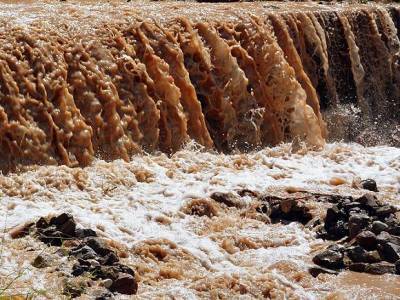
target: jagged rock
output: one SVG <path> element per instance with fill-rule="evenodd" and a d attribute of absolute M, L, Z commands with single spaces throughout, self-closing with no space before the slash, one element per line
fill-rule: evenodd
<path fill-rule="evenodd" d="M 360 246 L 355 246 L 347 249 L 347 254 L 349 257 L 353 262 L 359 262 L 372 263 L 379 262 L 382 260 L 381 259 L 378 252 L 376 251 L 367 251 Z"/>
<path fill-rule="evenodd" d="M 366 179 L 361 181 L 361 185 L 363 189 L 375 192 L 379 192 L 378 191 L 377 185 L 375 180 L 371 179 Z"/>
<path fill-rule="evenodd" d="M 353 238 L 364 229 L 368 226 L 370 219 L 368 216 L 369 215 L 361 214 L 352 214 L 349 219 L 348 228 L 349 226 L 349 237 L 352 238 Z"/>
<path fill-rule="evenodd" d="M 112 265 L 117 262 L 119 261 L 119 259 L 117 255 L 113 252 L 111 252 L 108 254 L 100 260 L 102 265 Z"/>
<path fill-rule="evenodd" d="M 136 282 L 134 277 L 130 275 L 125 273 L 121 273 L 111 286 L 110 289 L 113 292 L 117 292 L 123 294 L 131 295 L 136 294 L 138 286 Z"/>
<path fill-rule="evenodd" d="M 395 268 L 394 264 L 392 264 L 385 262 L 380 262 L 378 263 L 370 263 L 372 264 L 364 263 L 355 263 L 350 265 L 349 269 L 353 271 L 359 272 L 363 272 L 378 275 L 380 275 L 388 273 L 394 274 L 395 272 Z"/>
<path fill-rule="evenodd" d="M 61 246 L 64 238 L 64 234 L 57 230 L 55 226 L 50 226 L 38 232 L 39 235 L 39 239 L 46 244 L 54 246 Z"/>
<path fill-rule="evenodd" d="M 384 243 L 380 243 L 378 246 L 378 251 L 381 257 L 390 262 L 395 262 L 400 259 L 400 246 L 396 244 L 390 242 L 386 242 Z"/>
<path fill-rule="evenodd" d="M 338 251 L 328 250 L 326 250 L 318 254 L 313 258 L 313 262 L 316 264 L 326 268 L 333 269 L 340 269 L 344 267 L 343 256 L 343 254 Z"/>
<path fill-rule="evenodd" d="M 75 237 L 75 234 L 76 224 L 74 220 L 72 215 L 65 213 L 63 213 L 58 216 L 51 218 L 50 222 L 50 226 L 52 225 L 56 226 L 57 230 L 58 230 L 63 233 L 66 237 Z"/>
<path fill-rule="evenodd" d="M 372 230 L 375 234 L 379 234 L 380 233 L 383 231 L 387 231 L 389 228 L 390 227 L 386 224 L 380 221 L 374 221 L 372 224 Z"/>
<path fill-rule="evenodd" d="M 94 238 L 90 237 L 85 240 L 86 245 L 93 249 L 95 252 L 101 256 L 105 256 L 113 251 L 106 246 L 104 242 L 100 241 L 98 238 Z"/>
<path fill-rule="evenodd" d="M 75 248 L 70 251 L 70 255 L 72 255 L 78 258 L 86 260 L 90 259 L 94 259 L 97 258 L 97 253 L 90 247 L 86 245 L 82 246 L 78 246 L 77 248 Z"/>
<path fill-rule="evenodd" d="M 227 193 L 215 192 L 211 194 L 210 198 L 214 200 L 219 203 L 222 203 L 229 207 L 235 207 L 240 208 L 244 206 L 244 204 L 238 196 L 232 193 Z"/>
<path fill-rule="evenodd" d="M 377 242 L 377 238 L 375 234 L 373 232 L 369 231 L 363 231 L 357 235 L 356 240 L 357 241 L 359 245 L 368 250 L 373 250 L 376 248 Z"/>

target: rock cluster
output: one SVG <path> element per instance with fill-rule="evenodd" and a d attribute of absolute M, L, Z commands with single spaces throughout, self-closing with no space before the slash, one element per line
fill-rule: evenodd
<path fill-rule="evenodd" d="M 355 199 L 352 197 L 336 197 L 330 199 L 336 202 L 332 207 L 327 210 L 323 228 L 318 232 L 318 236 L 325 239 L 339 241 L 330 246 L 324 251 L 318 254 L 313 258 L 313 262 L 322 267 L 334 270 L 349 269 L 353 271 L 377 274 L 391 273 L 396 274 L 400 274 L 400 221 L 396 216 L 397 209 L 390 205 L 380 203 L 375 196 L 371 193 Z"/>
<path fill-rule="evenodd" d="M 267 214 L 270 218 L 272 222 L 280 222 L 284 223 L 293 222 L 299 222 L 303 224 L 307 223 L 312 219 L 312 215 L 310 212 L 303 199 L 289 198 L 282 198 L 269 195 L 264 195 L 259 198 L 262 202 L 262 204 L 259 211 Z"/>
<path fill-rule="evenodd" d="M 61 247 L 65 241 L 70 241 L 70 244 L 76 245 L 66 254 L 71 258 L 76 260 L 71 271 L 71 275 L 75 277 L 90 274 L 90 278 L 95 281 L 99 280 L 103 280 L 103 286 L 110 291 L 98 297 L 98 299 L 108 299 L 112 298 L 112 293 L 116 292 L 129 295 L 136 294 L 138 286 L 135 277 L 134 271 L 129 267 L 120 263 L 120 260 L 116 252 L 109 247 L 97 236 L 96 232 L 90 229 L 82 228 L 78 228 L 72 215 L 64 213 L 49 219 L 41 217 L 36 223 L 30 223 L 19 228 L 18 233 L 14 236 L 19 237 L 31 233 L 41 241 L 50 246 Z M 63 291 L 70 297 L 79 297 L 85 289 L 77 288 L 73 285 L 66 283 Z M 43 254 L 36 257 L 32 265 L 38 268 L 43 268 L 49 266 Z"/>

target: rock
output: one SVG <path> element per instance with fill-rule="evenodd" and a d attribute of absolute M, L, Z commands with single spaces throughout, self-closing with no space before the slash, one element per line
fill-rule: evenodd
<path fill-rule="evenodd" d="M 393 235 L 392 235 L 387 232 L 381 232 L 377 237 L 377 242 L 380 243 L 384 243 L 389 242 L 398 245 L 400 245 L 400 237 Z"/>
<path fill-rule="evenodd" d="M 49 225 L 46 219 L 42 217 L 35 223 L 36 228 L 39 229 L 43 229 L 49 227 Z"/>
<path fill-rule="evenodd" d="M 383 231 L 387 231 L 389 227 L 389 226 L 384 223 L 380 221 L 374 221 L 372 224 L 372 231 L 376 234 L 378 234 L 382 232 Z"/>
<path fill-rule="evenodd" d="M 96 297 L 93 299 L 98 300 L 109 300 L 114 299 L 114 297 L 112 293 L 108 291 L 100 291 L 94 295 Z"/>
<path fill-rule="evenodd" d="M 238 191 L 237 190 L 237 194 L 241 197 L 243 197 L 248 196 L 252 198 L 256 198 L 260 196 L 258 192 L 247 189 L 242 189 Z"/>
<path fill-rule="evenodd" d="M 370 219 L 367 215 L 363 214 L 354 214 L 350 216 L 348 225 L 349 227 L 349 236 L 351 239 L 353 238 L 364 229 L 368 226 Z"/>
<path fill-rule="evenodd" d="M 93 249 L 95 252 L 101 256 L 105 256 L 113 251 L 106 246 L 104 242 L 101 241 L 97 238 L 90 237 L 85 240 L 86 245 Z"/>
<path fill-rule="evenodd" d="M 347 254 L 352 261 L 356 263 L 359 262 L 371 263 L 380 262 L 381 260 L 379 253 L 376 251 L 367 251 L 360 246 L 355 246 L 347 249 Z"/>
<path fill-rule="evenodd" d="M 112 286 L 113 282 L 111 279 L 106 279 L 102 281 L 102 285 L 108 289 Z"/>
<path fill-rule="evenodd" d="M 81 239 L 88 237 L 97 237 L 97 235 L 95 231 L 91 229 L 87 229 L 77 228 L 75 231 L 76 237 L 80 238 Z"/>
<path fill-rule="evenodd" d="M 308 271 L 313 277 L 317 277 L 319 274 L 323 274 L 338 275 L 339 273 L 339 272 L 332 270 L 320 267 L 310 267 Z"/>
<path fill-rule="evenodd" d="M 363 231 L 357 235 L 356 240 L 360 246 L 361 246 L 365 249 L 369 250 L 373 250 L 376 249 L 377 242 L 377 238 L 375 234 L 373 232 L 366 230 L 367 231 Z"/>
<path fill-rule="evenodd" d="M 9 231 L 9 234 L 12 239 L 15 239 L 23 237 L 29 234 L 30 230 L 34 224 L 35 223 L 29 222 L 28 223 L 24 223 L 16 226 Z"/>
<path fill-rule="evenodd" d="M 101 259 L 101 264 L 106 265 L 112 265 L 117 262 L 119 261 L 119 259 L 117 255 L 113 252 L 108 253 L 105 257 Z"/>
<path fill-rule="evenodd" d="M 365 179 L 360 182 L 363 189 L 375 192 L 378 192 L 378 188 L 377 187 L 376 181 L 372 179 Z"/>
<path fill-rule="evenodd" d="M 356 272 L 366 272 L 367 266 L 368 264 L 367 263 L 357 262 L 355 263 L 350 264 L 349 269 L 350 270 Z"/>
<path fill-rule="evenodd" d="M 368 264 L 365 272 L 372 274 L 378 275 L 387 274 L 385 273 L 394 274 L 395 272 L 395 268 L 394 264 L 386 263 L 388 262 L 382 262 L 378 263 Z"/>
<path fill-rule="evenodd" d="M 216 192 L 214 193 L 209 197 L 217 202 L 222 203 L 229 207 L 235 207 L 240 208 L 244 206 L 244 204 L 238 196 L 232 193 L 226 193 Z"/>
<path fill-rule="evenodd" d="M 56 230 L 55 226 L 51 226 L 49 227 L 48 227 L 39 231 L 39 239 L 43 242 L 49 245 L 56 246 L 61 246 L 64 238 L 64 235 L 60 232 Z"/>
<path fill-rule="evenodd" d="M 382 243 L 378 245 L 378 251 L 381 257 L 390 262 L 395 262 L 400 259 L 400 246 L 389 242 L 385 242 L 387 243 Z"/>
<path fill-rule="evenodd" d="M 400 275 L 400 260 L 397 260 L 395 264 L 395 270 L 396 274 Z"/>
<path fill-rule="evenodd" d="M 97 258 L 97 253 L 90 247 L 86 245 L 82 246 L 78 246 L 77 248 L 75 248 L 70 251 L 70 255 L 72 255 L 78 258 L 86 260 L 90 259 L 94 259 Z"/>
<path fill-rule="evenodd" d="M 37 268 L 45 268 L 50 266 L 51 257 L 50 259 L 50 257 L 43 254 L 39 254 L 31 263 L 31 265 Z"/>
<path fill-rule="evenodd" d="M 326 250 L 318 254 L 313 258 L 313 262 L 316 264 L 326 268 L 333 269 L 340 269 L 344 267 L 343 256 L 343 254 L 337 251 L 330 250 Z"/>
<path fill-rule="evenodd" d="M 383 220 L 388 217 L 392 214 L 396 212 L 396 209 L 392 206 L 388 205 L 384 205 L 376 209 L 375 214 L 382 220 Z"/>
<path fill-rule="evenodd" d="M 77 263 L 73 265 L 71 274 L 76 277 L 77 276 L 79 276 L 86 272 L 90 272 L 88 271 L 92 268 L 90 268 L 90 265 L 80 264 L 81 263 Z"/>
<path fill-rule="evenodd" d="M 355 200 L 361 204 L 361 206 L 365 207 L 371 212 L 375 210 L 375 209 L 379 207 L 379 204 L 377 200 L 376 196 L 371 193 L 368 193 L 357 199 Z"/>
<path fill-rule="evenodd" d="M 67 237 L 75 237 L 75 234 L 76 224 L 74 220 L 72 215 L 65 213 L 62 214 L 56 217 L 51 218 L 50 223 L 50 225 L 54 225 L 61 232 Z"/>
<path fill-rule="evenodd" d="M 123 294 L 131 295 L 136 294 L 138 286 L 136 282 L 134 277 L 128 274 L 123 273 L 118 276 L 118 277 L 113 283 L 110 288 L 110 291 L 115 292 L 117 292 Z"/>

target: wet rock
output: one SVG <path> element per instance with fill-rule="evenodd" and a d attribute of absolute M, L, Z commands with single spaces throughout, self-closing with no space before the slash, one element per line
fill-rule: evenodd
<path fill-rule="evenodd" d="M 348 225 L 349 229 L 349 237 L 352 238 L 353 238 L 364 229 L 368 226 L 370 219 L 368 216 L 369 215 L 361 214 L 354 214 L 350 216 Z"/>
<path fill-rule="evenodd" d="M 382 232 L 383 231 L 387 231 L 389 227 L 388 225 L 380 221 L 374 221 L 372 224 L 372 231 L 376 234 L 378 234 Z"/>
<path fill-rule="evenodd" d="M 76 237 L 81 239 L 89 237 L 97 237 L 97 235 L 95 231 L 91 229 L 81 228 L 77 228 L 75 231 L 75 233 Z"/>
<path fill-rule="evenodd" d="M 119 259 L 117 255 L 113 252 L 108 253 L 105 257 L 100 260 L 101 264 L 106 265 L 113 265 L 115 263 L 119 261 Z"/>
<path fill-rule="evenodd" d="M 318 275 L 323 274 L 337 275 L 340 273 L 337 271 L 325 268 L 319 267 L 312 267 L 307 271 L 314 277 L 318 277 Z"/>
<path fill-rule="evenodd" d="M 35 224 L 36 228 L 39 229 L 43 229 L 49 227 L 49 224 L 45 218 L 41 217 Z"/>
<path fill-rule="evenodd" d="M 121 273 L 111 286 L 110 289 L 113 292 L 117 292 L 123 294 L 131 295 L 136 294 L 138 286 L 136 282 L 134 277 L 130 275 L 125 273 Z"/>
<path fill-rule="evenodd" d="M 381 232 L 377 237 L 377 242 L 380 243 L 384 243 L 389 242 L 398 245 L 400 245 L 400 237 L 393 235 L 392 235 L 387 232 Z"/>
<path fill-rule="evenodd" d="M 351 262 L 360 262 L 371 263 L 380 262 L 381 260 L 379 253 L 376 251 L 367 251 L 360 246 L 355 246 L 347 249 L 347 253 L 348 257 L 353 261 Z"/>
<path fill-rule="evenodd" d="M 360 182 L 363 189 L 375 192 L 378 192 L 378 188 L 377 187 L 376 181 L 372 179 L 365 179 Z"/>
<path fill-rule="evenodd" d="M 86 260 L 90 259 L 94 259 L 97 258 L 97 253 L 90 247 L 86 245 L 82 246 L 78 246 L 77 248 L 75 248 L 70 251 L 70 255 L 72 255 L 78 258 Z"/>
<path fill-rule="evenodd" d="M 63 233 L 66 237 L 75 237 L 75 234 L 76 224 L 74 220 L 72 215 L 65 213 L 63 213 L 58 216 L 51 218 L 50 222 L 50 226 L 52 225 L 56 226 L 57 230 L 58 230 Z"/>
<path fill-rule="evenodd" d="M 392 264 L 385 262 L 381 262 L 379 263 L 367 264 L 366 272 L 371 274 L 380 275 L 388 273 L 393 274 L 395 273 L 395 268 L 394 264 Z"/>
<path fill-rule="evenodd" d="M 367 231 L 363 231 L 357 235 L 356 240 L 360 246 L 361 246 L 365 249 L 369 250 L 373 250 L 376 249 L 377 242 L 377 238 L 375 234 L 373 232 L 366 230 Z"/>
<path fill-rule="evenodd" d="M 36 268 L 44 268 L 49 267 L 51 262 L 51 258 L 49 256 L 42 254 L 41 254 L 36 257 L 35 258 L 30 264 Z"/>
<path fill-rule="evenodd" d="M 101 256 L 105 256 L 113 251 L 106 246 L 104 242 L 103 242 L 97 238 L 94 238 L 90 237 L 85 240 L 86 245 L 93 249 L 95 252 Z"/>
<path fill-rule="evenodd" d="M 400 260 L 397 260 L 395 264 L 395 270 L 396 274 L 400 275 Z"/>
<path fill-rule="evenodd" d="M 40 231 L 39 232 L 39 240 L 46 244 L 54 246 L 61 246 L 64 239 L 64 235 L 60 232 L 57 230 L 55 226 L 51 226 L 49 227 L 44 229 Z"/>
<path fill-rule="evenodd" d="M 381 257 L 390 262 L 395 262 L 400 259 L 400 246 L 396 244 L 390 242 L 386 242 L 378 245 L 378 251 Z"/>
<path fill-rule="evenodd" d="M 313 262 L 316 264 L 326 268 L 333 269 L 340 269 L 344 267 L 343 256 L 343 254 L 338 251 L 328 250 L 326 250 L 318 254 L 313 258 Z"/>
<path fill-rule="evenodd" d="M 229 207 L 235 207 L 240 208 L 244 206 L 244 204 L 238 196 L 232 193 L 226 193 L 216 192 L 212 194 L 211 194 L 210 198 L 214 200 L 219 203 L 222 203 Z"/>

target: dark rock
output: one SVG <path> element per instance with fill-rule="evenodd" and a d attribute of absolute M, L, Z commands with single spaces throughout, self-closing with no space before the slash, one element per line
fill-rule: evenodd
<path fill-rule="evenodd" d="M 351 271 L 358 272 L 366 272 L 367 266 L 368 264 L 367 263 L 357 262 L 355 263 L 350 264 L 349 268 Z"/>
<path fill-rule="evenodd" d="M 357 241 L 359 245 L 368 250 L 372 250 L 376 249 L 377 242 L 377 238 L 375 234 L 373 232 L 369 231 L 363 231 L 357 235 L 356 240 Z"/>
<path fill-rule="evenodd" d="M 313 277 L 317 277 L 320 274 L 324 274 L 337 275 L 340 273 L 336 271 L 320 267 L 310 267 L 308 271 Z"/>
<path fill-rule="evenodd" d="M 382 232 L 383 231 L 387 231 L 389 227 L 389 226 L 384 223 L 380 221 L 374 221 L 372 224 L 372 231 L 376 234 L 378 234 Z"/>
<path fill-rule="evenodd" d="M 112 266 L 98 266 L 100 267 L 95 267 L 91 269 L 91 273 L 95 279 L 109 279 L 114 280 L 118 278 L 118 274 L 120 273 L 118 269 Z"/>
<path fill-rule="evenodd" d="M 248 196 L 254 198 L 255 198 L 259 197 L 259 193 L 256 192 L 248 189 L 243 189 L 238 191 L 237 190 L 238 195 L 242 197 Z"/>
<path fill-rule="evenodd" d="M 115 263 L 113 266 L 113 268 L 117 270 L 122 273 L 131 274 L 129 275 L 135 276 L 135 274 L 133 270 L 127 266 L 119 263 Z"/>
<path fill-rule="evenodd" d="M 97 235 L 95 231 L 91 229 L 87 229 L 77 228 L 75 231 L 76 237 L 83 239 L 83 238 L 90 237 L 97 237 Z"/>
<path fill-rule="evenodd" d="M 400 259 L 400 246 L 389 242 L 385 242 L 387 243 L 382 243 L 378 245 L 378 251 L 381 257 L 390 262 L 395 262 Z"/>
<path fill-rule="evenodd" d="M 380 262 L 381 260 L 379 253 L 376 251 L 367 251 L 360 246 L 355 246 L 347 249 L 347 254 L 352 261 L 356 263 L 359 262 L 371 263 Z"/>
<path fill-rule="evenodd" d="M 395 264 L 395 268 L 396 274 L 400 275 L 400 260 L 397 260 Z"/>
<path fill-rule="evenodd" d="M 388 217 L 392 214 L 396 212 L 396 209 L 392 206 L 388 205 L 384 205 L 376 209 L 375 214 L 382 220 L 383 220 Z"/>
<path fill-rule="evenodd" d="M 104 256 L 114 251 L 106 247 L 105 243 L 104 243 L 101 241 L 99 239 L 90 237 L 91 238 L 87 238 L 85 242 L 90 247 L 98 254 L 101 256 Z"/>
<path fill-rule="evenodd" d="M 50 225 L 54 225 L 61 232 L 67 237 L 75 237 L 75 234 L 76 224 L 74 220 L 72 215 L 65 213 L 62 214 L 56 217 L 53 217 L 50 221 Z"/>
<path fill-rule="evenodd" d="M 113 292 L 117 292 L 123 294 L 131 295 L 136 294 L 138 286 L 136 282 L 134 277 L 128 274 L 121 273 L 111 286 L 110 289 Z"/>
<path fill-rule="evenodd" d="M 367 215 L 363 214 L 354 214 L 350 216 L 348 225 L 349 227 L 349 236 L 350 238 L 354 238 L 355 236 L 368 226 L 370 219 Z"/>
<path fill-rule="evenodd" d="M 73 265 L 71 274 L 74 276 L 79 276 L 86 272 L 88 272 L 90 270 L 90 266 L 87 265 L 83 265 L 79 263 L 77 263 Z"/>
<path fill-rule="evenodd" d="M 51 257 L 50 259 L 50 257 L 43 254 L 39 254 L 32 262 L 31 265 L 37 268 L 45 268 L 50 266 Z"/>
<path fill-rule="evenodd" d="M 382 262 L 378 263 L 368 264 L 365 272 L 372 274 L 378 275 L 387 274 L 385 273 L 394 274 L 395 272 L 395 268 L 394 264 L 386 263 L 388 262 Z"/>
<path fill-rule="evenodd" d="M 115 263 L 119 261 L 119 259 L 117 255 L 113 252 L 108 253 L 105 257 L 100 260 L 101 264 L 106 265 L 113 265 Z"/>
<path fill-rule="evenodd" d="M 86 245 L 82 246 L 78 246 L 78 247 L 73 249 L 70 251 L 70 255 L 72 255 L 78 258 L 86 260 L 90 259 L 94 259 L 97 258 L 97 255 L 95 251 L 90 247 Z"/>
<path fill-rule="evenodd" d="M 387 232 L 381 232 L 377 237 L 377 242 L 380 243 L 384 243 L 389 242 L 398 245 L 400 245 L 400 237 L 393 235 L 392 235 Z"/>
<path fill-rule="evenodd" d="M 46 219 L 42 217 L 36 222 L 36 225 L 35 223 L 36 228 L 41 229 L 47 228 L 49 225 Z"/>
<path fill-rule="evenodd" d="M 237 195 L 236 195 L 232 193 L 226 193 L 216 192 L 214 193 L 209 197 L 217 202 L 222 203 L 229 207 L 236 207 L 240 208 L 244 206 L 244 204 Z"/>
<path fill-rule="evenodd" d="M 378 191 L 377 185 L 375 180 L 371 179 L 361 180 L 361 185 L 363 189 L 375 192 L 379 192 Z"/>
<path fill-rule="evenodd" d="M 43 242 L 49 245 L 56 246 L 61 246 L 64 238 L 64 235 L 60 232 L 56 230 L 55 226 L 51 226 L 44 229 L 39 232 L 39 239 Z"/>
<path fill-rule="evenodd" d="M 316 264 L 326 268 L 333 269 L 340 269 L 344 267 L 343 256 L 343 254 L 339 252 L 331 250 L 326 250 L 318 254 L 313 258 L 313 262 Z"/>

